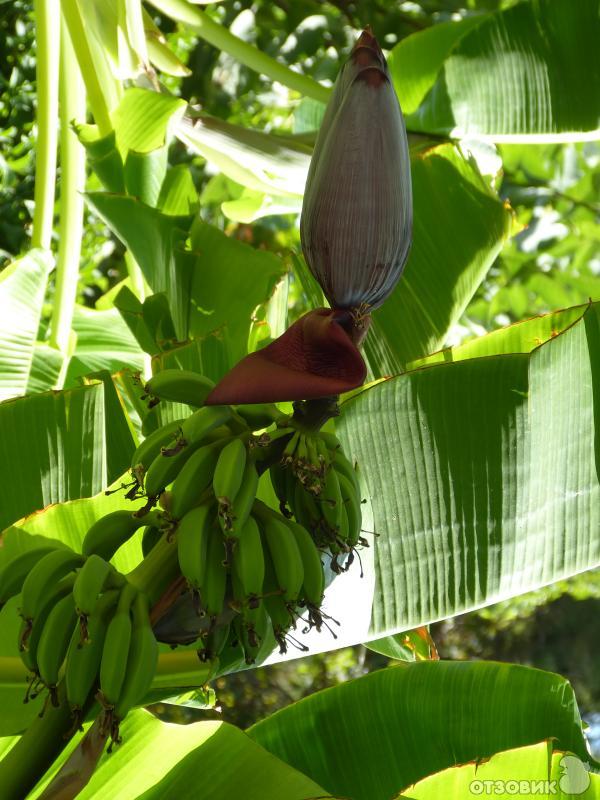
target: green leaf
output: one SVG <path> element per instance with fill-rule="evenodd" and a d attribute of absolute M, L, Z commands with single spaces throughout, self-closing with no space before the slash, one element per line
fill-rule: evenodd
<path fill-rule="evenodd" d="M 311 148 L 294 140 L 245 128 L 202 114 L 192 119 L 185 118 L 178 124 L 175 133 L 179 139 L 219 168 L 228 177 L 254 191 L 281 197 L 302 195 L 310 161 Z"/>
<path fill-rule="evenodd" d="M 98 128 L 94 125 L 76 125 L 75 130 L 81 143 L 85 147 L 87 155 L 87 163 L 96 174 L 105 188 L 110 192 L 123 193 L 125 187 L 123 161 L 116 143 L 116 133 L 112 131 L 103 137 L 99 136 Z"/>
<path fill-rule="evenodd" d="M 67 371 L 66 386 L 74 386 L 78 377 L 102 370 L 114 372 L 124 368 L 139 370 L 143 369 L 143 354 L 117 309 L 99 311 L 76 305 L 74 312 L 73 329 L 77 336 L 76 346 Z"/>
<path fill-rule="evenodd" d="M 33 394 L 50 390 L 56 386 L 62 369 L 65 356 L 63 353 L 43 342 L 36 342 L 33 351 L 33 356 L 27 386 L 27 394 Z"/>
<path fill-rule="evenodd" d="M 166 292 L 176 329 L 177 337 L 181 340 L 187 339 L 192 274 L 196 267 L 196 256 L 185 248 L 185 243 L 192 217 L 168 216 L 134 198 L 120 195 L 96 192 L 85 195 L 89 204 L 124 243 L 138 264 L 147 282 L 155 293 Z"/>
<path fill-rule="evenodd" d="M 146 711 L 136 711 L 128 715 L 122 726 L 123 743 L 110 754 L 103 755 L 89 783 L 78 796 L 82 800 L 118 797 L 123 800 L 175 797 L 185 800 L 203 795 L 215 800 L 231 800 L 238 797 L 247 800 L 299 800 L 329 796 L 316 783 L 271 755 L 234 726 L 216 721 L 199 722 L 187 725 L 165 724 Z"/>
<path fill-rule="evenodd" d="M 487 793 L 487 787 L 493 788 L 495 797 L 507 797 L 516 795 L 521 798 L 554 797 L 564 800 L 575 797 L 585 800 L 600 800 L 600 776 L 588 772 L 582 761 L 574 755 L 561 752 L 552 752 L 552 745 L 549 741 L 533 745 L 494 754 L 489 761 L 471 763 L 448 769 L 424 779 L 400 794 L 397 799 L 406 798 L 413 800 L 438 800 L 441 796 L 448 800 L 462 800 Z"/>
<path fill-rule="evenodd" d="M 191 232 L 191 247 L 193 252 L 200 254 L 201 268 L 194 271 L 191 293 L 194 303 L 190 310 L 190 334 L 194 337 L 201 337 L 226 325 L 232 347 L 231 354 L 235 364 L 246 352 L 251 316 L 256 306 L 268 299 L 279 281 L 286 271 L 284 266 L 275 255 L 264 250 L 258 250 L 228 236 L 198 218 L 193 224 Z"/>
<path fill-rule="evenodd" d="M 600 422 L 600 305 L 590 306 L 581 320 L 531 353 L 493 356 L 430 366 L 381 383 L 345 402 L 337 431 L 350 457 L 358 462 L 373 515 L 374 547 L 364 553 L 375 560 L 375 582 L 370 633 L 358 639 L 342 632 L 344 643 L 375 638 L 408 629 L 530 591 L 600 564 L 600 445 L 597 433 Z M 345 588 L 346 597 L 360 591 L 360 580 L 354 579 L 354 587 Z"/>
<path fill-rule="evenodd" d="M 96 384 L 63 392 L 50 392 L 0 403 L 0 484 L 2 491 L 0 506 L 0 530 L 25 515 L 54 503 L 94 495 L 127 469 L 133 446 L 133 439 L 123 440 L 119 411 L 110 403 L 103 383 Z M 110 415 L 106 414 L 107 404 L 112 408 Z"/>
<path fill-rule="evenodd" d="M 157 206 L 164 214 L 176 216 L 187 216 L 195 214 L 199 208 L 198 195 L 188 167 L 184 163 L 168 169 L 160 191 Z"/>
<path fill-rule="evenodd" d="M 572 308 L 561 310 L 520 322 L 468 341 L 456 347 L 442 350 L 407 364 L 408 371 L 440 362 L 449 362 L 487 356 L 515 353 L 528 353 L 565 330 L 583 317 L 588 306 L 577 306 Z"/>
<path fill-rule="evenodd" d="M 128 194 L 151 206 L 157 206 L 161 189 L 167 170 L 168 145 L 146 153 L 140 153 L 131 149 L 127 155 L 124 168 L 125 187 Z"/>
<path fill-rule="evenodd" d="M 456 148 L 448 144 L 413 154 L 411 164 L 414 204 L 413 244 L 405 271 L 393 293 L 373 317 L 373 331 L 364 344 L 372 374 L 376 377 L 393 374 L 403 370 L 407 362 L 431 353 L 442 345 L 450 328 L 459 318 L 499 252 L 510 231 L 511 215 L 496 195 L 487 186 L 476 169 L 464 159 Z"/>
<path fill-rule="evenodd" d="M 35 346 L 49 272 L 53 266 L 53 260 L 50 253 L 41 249 L 34 249 L 22 258 L 15 261 L 0 273 L 0 401 L 26 393 L 31 372 Z"/>
<path fill-rule="evenodd" d="M 224 214 L 234 221 L 248 223 L 268 215 L 299 214 L 302 208 L 302 201 L 300 197 L 273 197 L 257 191 L 246 189 L 240 198 L 223 202 L 221 207 Z"/>
<path fill-rule="evenodd" d="M 596 0 L 581 0 L 575 9 L 561 0 L 533 0 L 494 13 L 443 24 L 413 35 L 399 43 L 392 52 L 390 67 L 409 130 L 458 138 L 475 137 L 508 142 L 524 141 L 531 142 L 592 140 L 598 138 L 600 127 L 600 101 L 596 87 L 600 78 L 600 61 L 595 44 L 600 36 L 600 21 Z"/>
<path fill-rule="evenodd" d="M 396 792 L 439 770 L 476 759 L 486 758 L 501 750 L 535 743 L 554 736 L 559 748 L 572 751 L 585 761 L 589 759 L 581 728 L 581 721 L 571 686 L 565 679 L 552 673 L 501 663 L 422 662 L 388 668 L 312 695 L 280 711 L 249 729 L 248 734 L 270 752 L 311 777 L 332 793 L 359 800 L 387 800 Z"/>
<path fill-rule="evenodd" d="M 186 101 L 170 95 L 133 87 L 125 92 L 118 107 L 113 114 L 113 118 L 119 151 L 125 153 L 129 150 L 146 153 L 160 149 L 165 143 L 171 130 L 175 127 L 185 111 Z"/>

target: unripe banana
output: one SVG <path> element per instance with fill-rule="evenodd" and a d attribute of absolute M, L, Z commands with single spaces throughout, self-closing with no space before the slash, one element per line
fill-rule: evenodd
<path fill-rule="evenodd" d="M 326 431 L 320 430 L 318 436 L 324 443 L 328 450 L 334 453 L 337 451 L 342 449 L 341 443 L 335 434 Z"/>
<path fill-rule="evenodd" d="M 213 619 L 219 616 L 223 610 L 225 603 L 225 599 L 227 579 L 227 568 L 225 564 L 225 552 L 223 540 L 220 531 L 213 529 L 208 539 L 207 554 L 207 566 L 205 571 L 204 580 L 200 590 L 201 601 L 206 614 Z"/>
<path fill-rule="evenodd" d="M 129 582 L 123 589 L 119 597 L 116 610 L 110 621 L 106 632 L 100 666 L 100 689 L 104 706 L 109 708 L 114 707 L 118 701 L 126 674 L 132 630 L 131 606 L 138 592 Z"/>
<path fill-rule="evenodd" d="M 50 552 L 58 548 L 56 546 L 48 544 L 49 545 L 38 546 L 21 553 L 9 560 L 6 560 L 1 569 L 0 574 L 0 608 L 14 596 L 18 595 L 21 592 L 23 584 L 28 574 L 38 561 Z"/>
<path fill-rule="evenodd" d="M 319 529 L 319 523 L 321 519 L 321 512 L 316 500 L 313 496 L 304 490 L 300 484 L 296 484 L 294 489 L 292 506 L 297 522 L 309 531 L 319 544 L 321 540 Z"/>
<path fill-rule="evenodd" d="M 61 580 L 50 590 L 32 623 L 22 621 L 19 634 L 19 649 L 21 658 L 25 666 L 32 672 L 38 673 L 37 652 L 41 636 L 50 613 L 58 601 L 72 594 L 75 577 L 72 573 Z"/>
<path fill-rule="evenodd" d="M 83 644 L 77 628 L 73 632 L 67 654 L 65 674 L 65 680 L 67 699 L 72 710 L 76 712 L 81 711 L 85 705 L 97 681 L 107 629 L 119 597 L 119 591 L 111 590 L 102 595 L 97 603 L 89 622 L 88 633 L 88 640 Z"/>
<path fill-rule="evenodd" d="M 126 579 L 113 568 L 111 564 L 96 554 L 91 554 L 77 574 L 73 590 L 73 594 L 76 610 L 80 620 L 81 636 L 82 641 L 88 641 L 88 628 L 87 623 L 88 619 L 93 613 L 103 591 L 110 588 L 115 589 L 123 586 Z"/>
<path fill-rule="evenodd" d="M 184 466 L 192 456 L 202 445 L 201 439 L 193 443 L 189 443 L 176 453 L 172 454 L 164 453 L 159 453 L 151 463 L 145 475 L 144 488 L 146 493 L 149 498 L 157 498 L 165 489 L 170 484 L 175 480 Z"/>
<path fill-rule="evenodd" d="M 132 631 L 125 676 L 120 694 L 115 706 L 115 715 L 117 722 L 121 721 L 130 709 L 140 703 L 149 690 L 156 671 L 158 656 L 158 645 L 152 629 L 149 613 L 148 600 L 144 593 L 139 593 L 134 600 L 132 608 Z"/>
<path fill-rule="evenodd" d="M 286 483 L 287 469 L 280 464 L 274 464 L 269 468 L 269 473 L 273 489 L 280 503 L 284 503 L 288 501 L 286 493 Z"/>
<path fill-rule="evenodd" d="M 219 441 L 203 446 L 194 452 L 173 481 L 171 492 L 171 514 L 176 519 L 180 519 L 192 508 L 200 502 L 205 491 L 210 485 L 223 443 Z"/>
<path fill-rule="evenodd" d="M 56 583 L 83 563 L 84 557 L 68 548 L 61 548 L 46 554 L 33 567 L 25 579 L 22 587 L 20 612 L 23 620 L 31 622 L 51 589 Z"/>
<path fill-rule="evenodd" d="M 215 386 L 212 381 L 198 373 L 189 370 L 177 369 L 165 369 L 153 376 L 145 386 L 145 393 L 159 399 L 187 404 L 196 407 L 203 406 L 205 399 Z"/>
<path fill-rule="evenodd" d="M 235 410 L 238 415 L 242 417 L 252 431 L 256 431 L 268 427 L 274 423 L 282 421 L 287 415 L 280 411 L 274 403 L 267 403 L 265 404 L 252 404 L 236 406 Z"/>
<path fill-rule="evenodd" d="M 238 541 L 233 553 L 233 570 L 239 580 L 242 590 L 245 599 L 258 597 L 262 594 L 265 572 L 265 566 L 263 544 L 258 524 L 253 517 L 249 516 L 241 529 Z"/>
<path fill-rule="evenodd" d="M 256 507 L 260 506 L 259 517 L 261 529 L 271 557 L 279 588 L 283 590 L 284 601 L 289 604 L 294 604 L 298 601 L 304 578 L 304 568 L 301 554 L 295 538 L 283 517 L 277 515 L 265 506 L 257 503 Z"/>
<path fill-rule="evenodd" d="M 346 515 L 347 528 L 345 532 L 344 537 L 351 548 L 356 546 L 359 542 L 362 523 L 362 517 L 360 496 L 356 491 L 354 484 L 349 480 L 345 473 L 338 472 L 338 477 L 342 498 L 343 505 Z"/>
<path fill-rule="evenodd" d="M 215 495 L 220 503 L 232 503 L 238 492 L 242 482 L 247 456 L 246 446 L 241 439 L 235 438 L 221 450 L 215 469 L 213 479 L 213 487 Z"/>
<path fill-rule="evenodd" d="M 131 468 L 134 469 L 142 465 L 144 472 L 160 452 L 162 448 L 166 446 L 173 441 L 178 432 L 180 432 L 185 419 L 180 419 L 162 426 L 144 439 L 133 454 L 131 462 Z"/>
<path fill-rule="evenodd" d="M 333 455 L 333 465 L 339 475 L 342 474 L 351 482 L 355 489 L 356 494 L 360 497 L 360 484 L 356 468 L 352 464 L 342 450 L 338 449 Z"/>
<path fill-rule="evenodd" d="M 292 520 L 287 520 L 287 525 L 294 536 L 302 557 L 304 572 L 302 591 L 302 597 L 309 604 L 318 608 L 322 603 L 325 585 L 325 579 L 323 567 L 319 552 L 312 538 L 306 529 Z"/>
<path fill-rule="evenodd" d="M 228 406 L 206 406 L 195 412 L 184 421 L 182 425 L 182 436 L 184 441 L 188 443 L 193 443 L 201 440 L 217 428 L 228 423 L 232 417 L 232 409 Z"/>
<path fill-rule="evenodd" d="M 244 615 L 235 617 L 232 624 L 235 631 L 242 645 L 244 651 L 245 661 L 248 665 L 254 664 L 258 655 L 266 635 L 269 624 L 269 618 L 266 611 L 262 605 L 255 611 L 251 623 Z"/>
<path fill-rule="evenodd" d="M 67 594 L 54 605 L 47 618 L 41 634 L 37 650 L 37 664 L 40 677 L 50 690 L 53 704 L 56 704 L 55 688 L 58 682 L 60 669 L 64 661 L 73 632 L 76 628 L 77 618 L 72 594 Z"/>
<path fill-rule="evenodd" d="M 209 539 L 215 535 L 216 510 L 213 502 L 207 502 L 189 511 L 181 520 L 177 529 L 177 543 L 179 564 L 181 572 L 192 589 L 198 591 L 204 584 L 207 566 L 207 551 Z"/>
<path fill-rule="evenodd" d="M 199 660 L 204 663 L 218 658 L 225 647 L 229 638 L 231 628 L 230 624 L 219 624 L 206 631 L 201 634 L 202 647 L 199 648 L 197 652 Z"/>
<path fill-rule="evenodd" d="M 90 556 L 94 553 L 109 561 L 123 544 L 130 539 L 139 528 L 157 522 L 160 518 L 160 512 L 153 511 L 141 517 L 136 516 L 127 510 L 118 510 L 105 515 L 97 520 L 86 533 L 82 545 L 82 552 L 84 556 Z"/>
<path fill-rule="evenodd" d="M 227 538 L 238 538 L 243 527 L 249 516 L 255 500 L 259 482 L 259 477 L 254 461 L 249 458 L 246 462 L 240 488 L 231 506 L 220 507 L 219 522 Z"/>
<path fill-rule="evenodd" d="M 163 532 L 158 527 L 152 526 L 147 526 L 144 531 L 142 537 L 142 544 L 141 542 L 143 557 L 146 558 L 153 548 L 163 536 Z"/>
<path fill-rule="evenodd" d="M 337 531 L 341 527 L 343 516 L 342 517 L 343 506 L 341 492 L 337 473 L 333 468 L 329 468 L 325 476 L 323 488 L 318 497 L 317 502 L 322 516 L 333 531 Z"/>

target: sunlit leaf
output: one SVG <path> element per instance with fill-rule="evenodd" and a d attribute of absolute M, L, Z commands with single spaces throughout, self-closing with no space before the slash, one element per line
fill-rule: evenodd
<path fill-rule="evenodd" d="M 570 683 L 558 675 L 515 665 L 493 663 L 424 662 L 385 669 L 315 694 L 277 712 L 249 729 L 248 734 L 270 752 L 311 777 L 332 793 L 361 800 L 386 800 L 399 790 L 434 772 L 465 762 L 488 757 L 501 750 L 535 743 L 554 736 L 558 748 L 570 750 L 584 760 L 589 758 L 582 733 L 580 716 Z"/>
<path fill-rule="evenodd" d="M 16 260 L 0 273 L 0 401 L 13 397 L 25 394 L 28 386 L 48 276 L 53 266 L 53 259 L 49 252 L 39 249 L 34 249 L 21 259 Z"/>

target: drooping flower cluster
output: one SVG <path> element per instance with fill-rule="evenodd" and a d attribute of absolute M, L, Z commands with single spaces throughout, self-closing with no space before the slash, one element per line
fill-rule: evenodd
<path fill-rule="evenodd" d="M 412 239 L 412 196 L 408 144 L 403 118 L 383 53 L 369 28 L 360 35 L 333 88 L 316 143 L 306 185 L 300 227 L 302 247 L 307 264 L 323 290 L 332 309 L 317 309 L 306 314 L 273 343 L 243 359 L 225 376 L 206 401 L 211 404 L 235 404 L 310 399 L 337 394 L 363 385 L 367 370 L 357 346 L 368 327 L 371 311 L 381 306 L 397 284 L 406 262 Z"/>

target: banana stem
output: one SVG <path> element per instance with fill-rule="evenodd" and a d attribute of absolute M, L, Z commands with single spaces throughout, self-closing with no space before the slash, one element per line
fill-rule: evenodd
<path fill-rule="evenodd" d="M 61 65 L 59 86 L 60 98 L 60 113 L 61 189 L 60 240 L 57 264 L 55 296 L 49 341 L 50 346 L 56 348 L 66 356 L 68 350 L 77 291 L 83 222 L 85 178 L 85 151 L 70 126 L 73 119 L 85 120 L 86 104 L 85 90 L 68 31 L 63 19 L 62 32 Z M 60 383 L 54 388 L 61 388 L 64 379 L 63 368 Z"/>
<path fill-rule="evenodd" d="M 151 605 L 154 605 L 171 583 L 179 574 L 179 570 L 177 554 L 177 543 L 175 537 L 170 538 L 164 534 L 150 552 L 136 568 L 127 574 L 127 580 L 132 584 L 147 594 Z"/>
<path fill-rule="evenodd" d="M 65 747 L 69 738 L 67 732 L 71 726 L 71 713 L 65 697 L 64 684 L 59 686 L 59 703 L 58 708 L 48 704 L 43 717 L 37 717 L 14 746 L 0 762 L 0 784 L 3 800 L 22 800 L 36 784 L 41 776 L 46 772 Z"/>
<path fill-rule="evenodd" d="M 295 426 L 301 430 L 309 433 L 318 431 L 329 419 L 339 416 L 340 412 L 338 402 L 340 397 L 336 395 L 328 397 L 305 401 L 301 401 L 294 403 L 294 410 L 293 419 Z"/>
<path fill-rule="evenodd" d="M 164 14 L 196 31 L 205 41 L 230 55 L 250 68 L 302 94 L 324 103 L 328 101 L 331 90 L 323 86 L 309 77 L 296 72 L 240 39 L 201 10 L 182 0 L 150 0 L 151 4 Z"/>
<path fill-rule="evenodd" d="M 37 49 L 36 79 L 37 83 L 37 116 L 36 173 L 34 199 L 34 212 L 32 238 L 32 246 L 50 250 L 53 222 L 57 148 L 58 85 L 60 42 L 60 5 L 58 0 L 35 0 L 35 14 Z"/>

